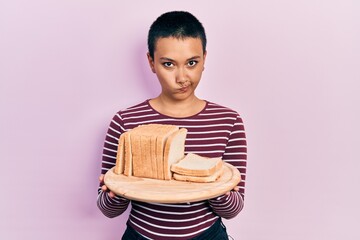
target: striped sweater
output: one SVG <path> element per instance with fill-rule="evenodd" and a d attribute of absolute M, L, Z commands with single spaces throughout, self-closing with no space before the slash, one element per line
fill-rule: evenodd
<path fill-rule="evenodd" d="M 102 165 L 101 173 L 104 174 L 115 165 L 119 135 L 139 125 L 152 123 L 177 125 L 179 127 L 187 128 L 188 132 L 185 143 L 185 153 L 195 153 L 208 157 L 221 157 L 224 161 L 233 165 L 240 171 L 242 179 L 239 185 L 239 192 L 231 191 L 229 196 L 225 195 L 204 201 L 180 204 L 160 204 L 131 201 L 119 196 L 110 199 L 107 193 L 102 191 L 100 186 L 98 190 L 97 205 L 104 215 L 108 217 L 115 217 L 123 213 L 131 202 L 132 207 L 129 218 L 127 223 L 142 235 L 150 239 L 190 239 L 200 234 L 210 227 L 219 217 L 229 219 L 234 217 L 242 210 L 244 203 L 244 194 L 247 152 L 244 128 L 242 120 L 238 113 L 230 109 L 208 101 L 202 111 L 195 115 L 184 118 L 176 118 L 163 115 L 151 107 L 148 100 L 117 113 L 113 118 L 107 132 L 103 150 Z"/>

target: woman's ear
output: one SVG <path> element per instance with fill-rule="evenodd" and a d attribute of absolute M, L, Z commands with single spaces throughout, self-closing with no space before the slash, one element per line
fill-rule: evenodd
<path fill-rule="evenodd" d="M 154 66 L 154 62 L 151 56 L 150 57 L 150 53 L 148 51 L 147 56 L 149 64 L 150 67 L 153 73 L 156 73 Z"/>
<path fill-rule="evenodd" d="M 207 55 L 207 51 L 205 51 L 203 55 L 203 72 L 205 69 L 205 60 Z"/>

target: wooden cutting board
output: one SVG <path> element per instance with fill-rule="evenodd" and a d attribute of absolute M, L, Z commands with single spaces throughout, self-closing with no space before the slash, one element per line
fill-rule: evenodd
<path fill-rule="evenodd" d="M 231 190 L 240 182 L 241 178 L 240 172 L 233 165 L 223 162 L 224 173 L 217 181 L 210 183 L 200 183 L 188 182 L 173 180 L 168 181 L 166 180 L 159 180 L 147 178 L 129 177 L 122 174 L 119 175 L 114 173 L 114 168 L 110 169 L 105 175 L 104 181 L 107 187 L 116 194 L 131 200 L 135 200 L 144 202 L 165 203 L 182 203 L 199 201 L 217 197 Z"/>

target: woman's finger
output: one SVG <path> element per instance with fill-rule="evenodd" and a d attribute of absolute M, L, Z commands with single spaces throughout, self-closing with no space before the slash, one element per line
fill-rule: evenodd
<path fill-rule="evenodd" d="M 104 174 L 101 174 L 99 177 L 99 181 L 102 183 L 104 180 Z"/>
<path fill-rule="evenodd" d="M 114 194 L 111 190 L 109 193 L 110 198 L 114 198 L 115 196 L 115 192 Z"/>

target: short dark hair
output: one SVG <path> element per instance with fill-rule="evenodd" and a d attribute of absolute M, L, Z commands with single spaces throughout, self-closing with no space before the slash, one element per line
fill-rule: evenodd
<path fill-rule="evenodd" d="M 206 50 L 206 36 L 204 27 L 201 23 L 195 16 L 188 12 L 182 11 L 172 11 L 163 14 L 156 19 L 151 26 L 149 30 L 148 37 L 148 50 L 151 58 L 154 58 L 154 54 L 156 42 L 159 38 L 163 38 L 172 37 L 179 39 L 183 39 L 191 37 L 194 38 L 200 38 L 202 45 L 204 54 Z"/>

